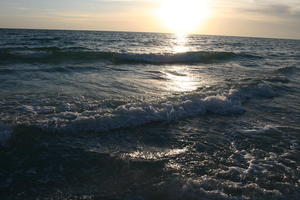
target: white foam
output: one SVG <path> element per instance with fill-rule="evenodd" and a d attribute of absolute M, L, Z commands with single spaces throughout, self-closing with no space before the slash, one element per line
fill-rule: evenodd
<path fill-rule="evenodd" d="M 273 125 L 267 125 L 263 126 L 253 127 L 254 128 L 250 129 L 241 130 L 242 133 L 253 135 L 261 134 L 265 134 L 270 132 L 273 131 L 279 131 L 275 128 L 277 127 Z"/>
<path fill-rule="evenodd" d="M 121 156 L 123 157 L 133 159 L 137 159 L 152 160 L 156 160 L 164 158 L 171 157 L 181 154 L 182 154 L 188 151 L 188 147 L 181 149 L 154 149 L 156 148 L 150 149 L 141 149 L 133 152 L 127 153 Z"/>
<path fill-rule="evenodd" d="M 225 199 L 236 199 L 232 197 L 231 197 L 224 193 L 220 187 L 220 182 L 217 180 L 213 178 L 209 177 L 205 175 L 201 177 L 197 180 L 189 179 L 188 180 L 176 183 L 176 182 L 171 185 L 171 194 L 170 194 L 172 199 Z"/>
<path fill-rule="evenodd" d="M 246 111 L 242 107 L 240 101 L 234 101 L 229 98 L 231 97 L 221 96 L 219 95 L 215 96 L 211 96 L 204 99 L 206 111 L 216 114 L 239 114 L 240 114 Z"/>
<path fill-rule="evenodd" d="M 224 115 L 232 115 L 241 114 L 246 111 L 242 103 L 248 99 L 259 97 L 273 97 L 275 94 L 271 87 L 265 84 L 261 84 L 257 86 L 243 87 L 239 89 L 232 89 L 221 93 L 217 91 L 209 91 L 209 93 L 197 92 L 164 98 L 144 100 L 144 103 L 127 103 L 116 108 L 102 107 L 100 102 L 92 102 L 92 106 L 89 107 L 89 102 L 77 102 L 86 108 L 86 110 L 81 110 L 70 104 L 55 106 L 33 104 L 21 106 L 17 109 L 23 113 L 23 117 L 18 117 L 18 124 L 25 122 L 35 126 L 49 130 L 79 132 L 83 131 L 92 132 L 99 132 L 122 128 L 132 127 L 154 122 L 165 121 L 171 121 L 199 115 L 211 114 Z M 29 112 L 30 118 L 27 117 Z"/>
<path fill-rule="evenodd" d="M 156 64 L 173 63 L 188 63 L 205 62 L 209 62 L 221 60 L 227 60 L 238 56 L 239 55 L 232 52 L 210 52 L 200 51 L 198 52 L 191 52 L 179 53 L 171 54 L 173 53 L 161 54 L 131 54 L 125 53 L 121 54 L 117 54 L 117 58 L 122 61 L 137 62 L 143 62 Z"/>
<path fill-rule="evenodd" d="M 56 116 L 56 117 L 65 119 L 72 120 L 76 119 L 78 117 L 79 113 L 75 112 L 62 112 L 60 113 L 54 116 Z"/>
<path fill-rule="evenodd" d="M 24 105 L 19 108 L 22 110 L 22 111 L 31 113 L 36 114 L 49 114 L 55 112 L 55 109 L 57 109 L 53 106 L 45 106 L 29 105 Z"/>
<path fill-rule="evenodd" d="M 269 85 L 258 85 L 258 87 L 248 88 L 243 88 L 240 90 L 230 90 L 228 93 L 213 95 L 205 97 L 201 96 L 195 96 L 191 97 L 187 96 L 180 97 L 174 100 L 170 101 L 167 100 L 160 102 L 137 104 L 130 103 L 119 107 L 109 112 L 104 113 L 100 111 L 94 111 L 90 114 L 86 114 L 90 112 L 76 113 L 68 112 L 63 114 L 61 118 L 72 120 L 69 124 L 62 126 L 63 130 L 76 131 L 106 131 L 114 129 L 138 126 L 148 123 L 160 121 L 167 121 L 180 119 L 197 115 L 203 115 L 209 113 L 224 115 L 241 114 L 245 112 L 245 110 L 242 106 L 242 102 L 246 99 L 252 98 L 256 96 L 261 97 L 273 97 L 275 94 Z"/>
<path fill-rule="evenodd" d="M 104 115 L 100 115 L 100 117 L 95 117 L 95 115 L 90 117 L 79 115 L 76 120 L 72 121 L 70 125 L 67 126 L 67 129 L 74 131 L 105 131 L 113 129 L 129 127 L 136 126 L 152 122 L 159 121 L 167 121 L 179 119 L 196 115 L 202 115 L 206 113 L 225 114 L 239 114 L 245 111 L 244 110 L 239 103 L 232 102 L 231 100 L 226 97 L 220 96 L 212 96 L 204 99 L 188 100 L 181 102 L 174 103 L 170 102 L 166 102 L 161 104 L 156 104 L 152 105 L 148 104 L 142 105 L 129 104 L 118 107 L 117 109 L 108 114 Z"/>

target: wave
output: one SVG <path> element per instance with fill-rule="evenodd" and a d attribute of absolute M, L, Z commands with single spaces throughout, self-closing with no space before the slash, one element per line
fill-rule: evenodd
<path fill-rule="evenodd" d="M 30 68 L 28 69 L 10 69 L 6 68 L 0 69 L 0 74 L 13 74 L 17 72 L 42 72 L 53 73 L 57 72 L 62 73 L 79 72 L 92 71 L 96 71 L 100 69 L 98 67 L 88 66 L 59 66 L 57 67 L 50 67 L 35 69 Z M 111 69 L 116 71 L 119 70 L 121 71 L 121 69 Z"/>
<path fill-rule="evenodd" d="M 165 121 L 170 121 L 184 118 L 189 117 L 196 115 L 203 115 L 206 113 L 212 113 L 224 115 L 229 114 L 242 114 L 245 110 L 237 103 L 232 102 L 231 100 L 224 96 L 215 96 L 203 99 L 195 100 L 187 100 L 180 103 L 175 103 L 167 102 L 159 106 L 146 104 L 142 105 L 134 105 L 130 104 L 124 105 L 119 107 L 111 113 L 105 115 L 100 117 L 91 117 L 79 116 L 73 121 L 69 124 L 60 130 L 66 131 L 77 132 L 85 131 L 90 132 L 100 132 L 107 131 L 115 129 L 133 127 L 154 122 Z"/>
<path fill-rule="evenodd" d="M 38 37 L 36 38 L 32 38 L 28 40 L 32 41 L 43 42 L 47 42 L 56 41 L 61 39 L 61 37 Z"/>
<path fill-rule="evenodd" d="M 238 89 L 231 89 L 220 93 L 212 94 L 194 93 L 181 96 L 177 96 L 157 101 L 153 101 L 142 103 L 124 103 L 118 106 L 105 108 L 101 106 L 95 109 L 92 108 L 81 111 L 75 110 L 68 108 L 64 110 L 56 108 L 56 106 L 24 105 L 18 108 L 19 112 L 22 112 L 25 118 L 25 122 L 15 121 L 16 126 L 0 124 L 0 147 L 7 145 L 9 141 L 13 138 L 14 129 L 21 125 L 30 128 L 37 128 L 46 132 L 69 133 L 92 132 L 103 132 L 115 130 L 115 129 L 130 128 L 156 122 L 169 122 L 196 116 L 207 115 L 209 114 L 227 116 L 243 114 L 247 110 L 243 107 L 243 103 L 252 98 L 271 98 L 277 95 L 270 86 L 266 84 L 258 84 L 260 85 L 243 87 Z M 28 116 L 36 116 L 28 121 Z M 17 119 L 22 120 L 22 115 Z"/>
<path fill-rule="evenodd" d="M 100 132 L 123 128 L 129 128 L 154 122 L 171 121 L 199 115 L 211 114 L 224 115 L 235 115 L 244 113 L 246 111 L 242 105 L 246 100 L 257 97 L 270 98 L 275 97 L 276 94 L 269 85 L 261 84 L 256 87 L 245 87 L 238 90 L 232 89 L 225 93 L 207 96 L 183 96 L 175 100 L 167 100 L 162 102 L 138 104 L 131 103 L 120 106 L 108 113 L 103 114 L 103 113 L 92 112 L 92 115 L 87 112 L 79 113 L 65 112 L 55 116 L 57 118 L 68 118 L 72 119 L 69 123 L 55 129 L 55 131 L 80 132 Z"/>
<path fill-rule="evenodd" d="M 286 75 L 298 72 L 300 71 L 300 69 L 294 66 L 289 66 L 285 67 L 282 67 L 275 70 L 275 72 L 280 73 Z"/>
<path fill-rule="evenodd" d="M 116 64 L 124 64 L 128 63 L 137 64 L 182 64 L 205 63 L 210 63 L 224 61 L 239 58 L 246 58 L 251 59 L 260 58 L 260 57 L 248 54 L 229 52 L 203 51 L 199 51 L 179 53 L 150 53 L 146 54 L 132 53 L 105 52 L 97 51 L 92 51 L 88 49 L 78 47 L 61 49 L 62 48 L 50 47 L 48 48 L 33 48 L 29 49 L 25 48 L 15 49 L 0 49 L 0 58 L 2 62 L 65 62 L 77 60 L 83 61 L 87 60 L 89 61 L 106 60 L 112 62 Z"/>

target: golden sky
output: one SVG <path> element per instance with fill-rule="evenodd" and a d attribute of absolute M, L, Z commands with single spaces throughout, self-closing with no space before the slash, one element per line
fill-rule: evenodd
<path fill-rule="evenodd" d="M 261 37 L 294 38 L 300 39 L 300 0 L 286 0 L 284 1 L 274 0 L 171 0 L 64 0 L 0 0 L 0 28 L 31 28 L 54 29 L 102 30 L 125 31 L 154 32 L 184 32 L 215 35 L 227 35 Z"/>

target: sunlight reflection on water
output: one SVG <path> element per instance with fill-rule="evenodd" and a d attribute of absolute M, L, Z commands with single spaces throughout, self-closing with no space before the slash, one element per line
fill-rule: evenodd
<path fill-rule="evenodd" d="M 167 90 L 176 91 L 191 91 L 196 90 L 199 85 L 199 81 L 197 79 L 191 72 L 188 67 L 184 66 L 176 66 L 164 71 L 164 73 L 166 77 L 169 81 L 165 84 L 167 84 L 166 86 Z"/>
<path fill-rule="evenodd" d="M 175 92 L 184 91 L 192 91 L 197 89 L 199 81 L 197 79 L 190 71 L 188 66 L 169 66 L 171 67 L 166 70 L 162 72 L 165 74 L 165 79 L 169 80 L 166 84 L 166 89 L 170 91 L 177 91 Z M 171 47 L 174 53 L 184 53 L 189 51 L 190 50 L 187 44 L 188 42 L 188 35 L 186 34 L 175 34 L 174 40 Z"/>
<path fill-rule="evenodd" d="M 151 151 L 144 150 L 140 150 L 129 153 L 123 156 L 133 159 L 140 159 L 151 160 L 155 160 L 170 157 L 185 153 L 185 152 L 189 151 L 188 150 L 187 146 L 186 148 L 180 149 L 172 149 L 168 150 L 154 149 Z"/>
<path fill-rule="evenodd" d="M 172 47 L 174 52 L 177 53 L 181 53 L 190 51 L 189 50 L 189 48 L 187 44 L 188 42 L 188 35 L 186 34 L 175 34 L 175 38 L 173 47 Z"/>

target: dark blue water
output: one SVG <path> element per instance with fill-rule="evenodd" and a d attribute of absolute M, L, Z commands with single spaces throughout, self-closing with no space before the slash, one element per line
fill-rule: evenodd
<path fill-rule="evenodd" d="M 300 40 L 290 40 L 191 35 L 114 32 L 23 30 L 0 29 L 0 199 L 11 199 L 296 199 L 300 198 L 300 86 Z"/>

